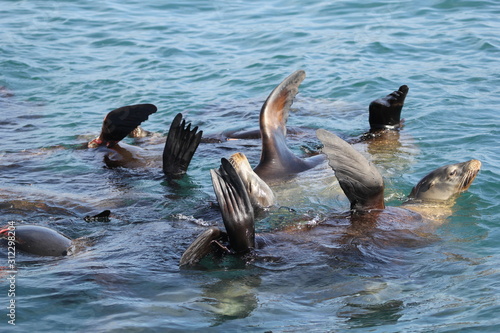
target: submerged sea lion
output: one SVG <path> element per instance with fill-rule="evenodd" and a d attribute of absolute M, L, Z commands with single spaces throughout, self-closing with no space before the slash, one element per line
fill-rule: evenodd
<path fill-rule="evenodd" d="M 267 183 L 260 178 L 252 169 L 245 155 L 241 153 L 235 153 L 229 159 L 229 161 L 232 165 L 242 181 L 249 195 L 252 205 L 256 209 L 260 209 L 272 206 L 276 203 L 276 198 L 274 193 Z"/>
<path fill-rule="evenodd" d="M 73 245 L 73 243 L 71 239 L 50 228 L 33 225 L 20 225 L 15 227 L 15 229 L 5 228 L 0 231 L 0 238 L 14 242 L 15 250 L 42 256 L 65 256 L 69 254 Z"/>
<path fill-rule="evenodd" d="M 372 101 L 368 106 L 370 130 L 359 138 L 353 140 L 367 140 L 379 137 L 386 133 L 400 130 L 405 120 L 401 118 L 401 113 L 409 88 L 407 85 L 401 85 L 398 90 L 392 92 L 386 96 Z M 266 105 L 262 106 L 260 120 L 265 119 L 269 121 L 267 126 L 271 127 L 274 120 L 277 127 L 281 126 L 281 130 L 288 134 L 297 134 L 302 132 L 302 129 L 292 128 L 285 128 L 289 109 L 293 102 L 294 97 L 298 92 L 298 86 L 305 77 L 305 72 L 300 70 L 294 73 L 284 80 L 271 94 L 266 102 L 271 102 L 273 93 L 280 89 L 286 88 L 286 83 L 289 82 L 288 103 L 287 109 L 281 110 L 279 107 L 274 109 L 277 114 L 272 114 L 273 105 L 269 105 L 269 109 L 263 115 Z M 260 122 L 260 129 L 250 130 L 229 130 L 225 131 L 220 135 L 204 138 L 203 142 L 219 142 L 227 140 L 240 139 L 257 139 L 262 138 L 263 131 L 262 128 L 263 124 Z M 262 118 L 267 112 L 267 117 Z M 280 113 L 284 116 L 283 118 Z"/>
<path fill-rule="evenodd" d="M 197 126 L 191 130 L 191 124 L 182 119 L 182 114 L 177 114 L 172 123 L 169 130 L 162 157 L 163 161 L 163 170 L 166 175 L 178 177 L 184 174 L 187 170 L 191 160 L 201 140 L 203 131 L 199 131 Z"/>
<path fill-rule="evenodd" d="M 128 145 L 119 142 L 132 132 L 135 137 L 142 137 L 146 135 L 144 130 L 139 127 L 142 122 L 148 119 L 149 115 L 157 111 L 156 105 L 148 104 L 140 104 L 138 105 L 126 106 L 114 110 L 108 113 L 103 122 L 101 133 L 98 137 L 88 143 L 88 148 L 96 148 L 101 147 L 109 149 L 108 153 L 105 158 L 106 164 L 110 167 L 123 166 L 132 168 L 137 167 L 144 166 L 147 157 L 143 150 L 138 147 Z M 184 174 L 187 170 L 191 160 L 201 140 L 202 131 L 198 131 L 198 127 L 191 128 L 191 124 L 182 119 L 182 114 L 178 113 L 175 117 L 170 127 L 163 153 L 163 170 L 165 174 L 170 177 L 178 177 Z"/>
<path fill-rule="evenodd" d="M 34 225 L 16 225 L 15 227 L 11 226 L 0 228 L 0 240 L 2 244 L 10 247 L 14 247 L 15 251 L 19 251 L 42 256 L 65 256 L 73 253 L 79 248 L 78 240 L 73 240 L 51 228 Z M 85 216 L 84 219 L 87 222 L 109 222 L 110 211 L 106 210 L 98 214 L 91 216 Z"/>
<path fill-rule="evenodd" d="M 401 208 L 386 208 L 384 202 L 384 183 L 381 175 L 371 163 L 348 143 L 332 133 L 320 129 L 316 133 L 325 146 L 324 151 L 328 156 L 330 165 L 334 170 L 342 189 L 351 203 L 351 221 L 355 229 L 361 227 L 366 228 L 380 222 L 391 224 L 396 228 L 405 228 L 405 223 L 411 223 L 413 219 L 420 218 L 421 207 L 437 201 L 451 205 L 454 198 L 460 193 L 467 190 L 477 175 L 481 165 L 480 161 L 474 160 L 445 166 L 435 170 L 423 178 L 414 188 L 410 196 L 410 201 Z M 255 248 L 255 233 L 253 208 L 249 193 L 238 173 L 229 161 L 222 159 L 219 170 L 211 170 L 214 188 L 221 210 L 226 232 L 214 227 L 201 234 L 184 253 L 181 259 L 181 266 L 195 264 L 205 256 L 217 249 L 230 253 L 246 253 Z M 430 216 L 423 216 L 424 220 Z"/>
<path fill-rule="evenodd" d="M 157 107 L 152 104 L 140 104 L 136 105 L 126 106 L 110 111 L 104 118 L 100 135 L 95 139 L 88 143 L 88 148 L 96 148 L 100 146 L 111 148 L 133 131 L 144 121 L 148 119 L 149 116 L 157 111 Z"/>

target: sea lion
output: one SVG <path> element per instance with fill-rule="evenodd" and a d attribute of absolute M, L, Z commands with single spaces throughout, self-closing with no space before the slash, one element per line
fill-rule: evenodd
<path fill-rule="evenodd" d="M 109 112 L 104 118 L 100 135 L 95 139 L 88 143 L 88 148 L 96 148 L 100 146 L 104 146 L 108 148 L 112 148 L 120 141 L 137 128 L 143 121 L 147 120 L 149 116 L 157 111 L 157 107 L 152 104 L 138 104 L 118 108 Z"/>
<path fill-rule="evenodd" d="M 404 119 L 401 119 L 401 113 L 405 100 L 410 88 L 406 85 L 401 85 L 398 90 L 392 92 L 384 97 L 374 100 L 368 106 L 370 130 L 359 137 L 352 140 L 367 140 L 379 137 L 386 133 L 400 130 L 404 123 Z M 238 129 L 236 130 L 232 129 L 221 132 L 221 134 L 204 137 L 202 142 L 220 142 L 229 140 L 252 139 L 257 139 L 262 138 L 262 129 L 244 130 Z M 285 130 L 287 135 L 298 135 L 304 133 L 304 129 L 287 127 Z M 297 71 L 283 81 L 282 84 L 295 75 L 304 73 L 302 80 L 305 78 L 305 71 Z M 289 108 L 293 101 L 294 96 L 297 94 L 299 81 L 291 98 Z M 262 116 L 263 107 L 261 110 L 261 120 Z M 271 96 L 267 97 L 269 101 Z M 284 121 L 286 126 L 286 117 Z M 289 116 L 287 111 L 286 116 Z"/>
<path fill-rule="evenodd" d="M 166 175 L 173 177 L 178 177 L 183 175 L 187 170 L 193 156 L 201 140 L 203 131 L 199 131 L 197 126 L 191 130 L 191 124 L 182 119 L 182 114 L 177 114 L 172 123 L 169 130 L 162 157 L 163 161 L 163 170 Z"/>
<path fill-rule="evenodd" d="M 53 229 L 46 227 L 34 225 L 18 225 L 14 226 L 10 225 L 0 228 L 0 239 L 5 246 L 14 247 L 17 252 L 19 250 L 28 253 L 43 256 L 64 256 L 69 255 L 78 250 L 81 245 L 77 240 L 73 240 Z M 95 215 L 90 215 L 83 218 L 85 222 L 109 222 L 110 210 L 105 210 Z M 12 245 L 10 242 L 14 242 Z"/>
<path fill-rule="evenodd" d="M 342 189 L 350 202 L 352 227 L 346 231 L 346 238 L 359 236 L 378 223 L 383 222 L 397 229 L 405 229 L 408 223 L 418 220 L 425 224 L 430 215 L 422 216 L 422 208 L 437 201 L 451 205 L 453 199 L 460 193 L 468 189 L 480 170 L 481 162 L 473 159 L 469 161 L 441 167 L 428 174 L 415 186 L 410 195 L 410 201 L 401 207 L 386 207 L 384 201 L 384 180 L 374 165 L 348 143 L 327 130 L 319 129 L 317 135 L 324 145 L 323 149 L 329 160 L 329 164 L 334 171 Z M 209 253 L 222 249 L 226 253 L 246 254 L 256 247 L 255 240 L 255 220 L 251 197 L 233 164 L 222 158 L 219 170 L 211 170 L 215 193 L 220 206 L 226 232 L 214 227 L 201 234 L 186 251 L 181 260 L 181 265 L 191 265 L 196 263 Z"/>
<path fill-rule="evenodd" d="M 149 116 L 157 111 L 156 105 L 151 104 L 140 104 L 136 105 L 126 106 L 110 111 L 104 119 L 100 135 L 95 139 L 88 143 L 88 148 L 97 148 L 108 149 L 107 153 L 104 160 L 108 167 L 115 167 L 120 166 L 132 168 L 144 166 L 150 156 L 141 148 L 125 144 L 119 142 L 132 132 L 135 137 L 142 137 L 149 134 L 138 126 L 144 121 L 147 120 Z M 182 119 L 182 114 L 178 113 L 171 124 L 164 148 L 162 158 L 163 166 L 162 168 L 165 175 L 172 178 L 177 178 L 185 174 L 192 158 L 201 140 L 203 132 L 198 130 L 198 126 L 191 129 L 191 124 Z"/>
<path fill-rule="evenodd" d="M 65 256 L 71 253 L 73 244 L 71 239 L 54 230 L 47 227 L 32 225 L 20 225 L 13 228 L 3 228 L 0 232 L 0 238 L 2 238 L 9 241 L 9 247 L 15 247 L 15 251 L 21 251 L 32 254 L 43 256 Z M 10 242 L 14 242 L 15 244 L 10 245 Z"/>
<path fill-rule="evenodd" d="M 318 129 L 317 136 L 324 145 L 323 151 L 328 157 L 329 164 L 334 171 L 342 189 L 349 200 L 353 211 L 364 211 L 384 209 L 384 183 L 382 177 L 373 164 L 369 162 L 363 155 L 354 149 L 351 145 L 334 134 L 323 129 Z M 409 196 L 410 202 L 424 205 L 429 202 L 439 202 L 451 204 L 454 197 L 468 189 L 479 172 L 481 165 L 480 161 L 473 159 L 465 162 L 443 166 L 433 171 L 423 178 L 413 189 Z M 406 207 L 412 209 L 411 204 Z"/>

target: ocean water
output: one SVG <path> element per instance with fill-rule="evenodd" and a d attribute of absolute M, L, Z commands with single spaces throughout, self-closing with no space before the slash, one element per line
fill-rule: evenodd
<path fill-rule="evenodd" d="M 65 258 L 48 258 L 16 253 L 15 296 L 10 297 L 6 249 L 2 249 L 0 296 L 0 331 L 5 332 L 194 332 L 198 331 L 285 332 L 499 332 L 500 303 L 499 117 L 500 93 L 500 3 L 496 1 L 435 0 L 409 1 L 169 1 L 3 1 L 0 10 L 0 130 L 4 139 L 0 145 L 0 223 L 46 225 L 78 240 L 81 250 Z M 406 122 L 397 140 L 379 145 L 358 145 L 379 167 L 386 180 L 386 204 L 398 207 L 419 179 L 439 166 L 475 158 L 482 161 L 482 169 L 469 190 L 458 198 L 450 215 L 425 233 L 411 233 L 411 219 L 392 217 L 402 227 L 346 237 L 346 231 L 358 231 L 345 216 L 348 204 L 326 163 L 275 189 L 281 206 L 255 225 L 266 245 L 249 258 L 209 258 L 196 268 L 180 269 L 178 263 L 183 251 L 208 226 L 223 226 L 208 171 L 219 166 L 220 158 L 241 150 L 255 166 L 260 154 L 260 140 L 201 143 L 185 178 L 173 182 L 162 177 L 160 158 L 169 123 L 178 112 L 210 136 L 228 129 L 257 128 L 260 107 L 272 89 L 297 68 L 307 72 L 289 118 L 289 126 L 303 129 L 302 135 L 289 136 L 289 145 L 299 156 L 320 147 L 313 130 L 323 127 L 345 138 L 356 138 L 368 129 L 367 104 L 405 84 L 411 87 L 402 114 Z M 137 141 L 125 140 L 146 150 L 150 163 L 141 169 L 106 168 L 101 152 L 80 147 L 98 134 L 105 114 L 116 107 L 151 102 L 159 108 L 142 126 L 158 136 Z M 83 217 L 107 209 L 112 211 L 111 222 L 85 222 Z M 15 327 L 10 323 L 8 303 L 15 300 Z"/>

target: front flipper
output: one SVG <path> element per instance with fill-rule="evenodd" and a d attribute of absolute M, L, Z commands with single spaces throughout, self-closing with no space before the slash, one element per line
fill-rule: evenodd
<path fill-rule="evenodd" d="M 211 227 L 200 234 L 184 253 L 181 258 L 179 264 L 180 266 L 193 265 L 197 263 L 206 256 L 214 251 L 215 244 L 216 244 L 222 239 L 227 238 L 227 234 L 223 232 L 217 227 Z"/>
<path fill-rule="evenodd" d="M 318 129 L 316 133 L 318 138 L 324 145 L 323 152 L 328 156 L 329 164 L 333 169 L 341 187 L 351 203 L 351 209 L 355 210 L 384 209 L 384 185 L 383 178 L 373 164 L 372 164 L 360 153 L 354 149 L 351 145 L 334 134 L 323 129 Z"/>
<path fill-rule="evenodd" d="M 255 247 L 255 237 L 254 214 L 253 208 L 245 186 L 234 168 L 228 160 L 223 157 L 219 170 L 214 169 L 210 170 L 215 194 L 216 194 L 220 207 L 224 223 L 229 239 L 231 249 L 237 253 L 244 253 L 249 251 Z"/>
<path fill-rule="evenodd" d="M 306 170 L 314 166 L 299 158 L 289 149 L 286 143 L 286 125 L 290 108 L 294 99 L 298 92 L 298 87 L 305 78 L 306 74 L 303 70 L 298 70 L 288 77 L 273 90 L 265 102 L 261 110 L 260 117 L 260 128 L 262 136 L 262 151 L 259 165 L 253 170 L 266 182 L 276 179 L 285 178 L 292 174 L 295 174 Z"/>
<path fill-rule="evenodd" d="M 172 177 L 178 177 L 186 173 L 191 160 L 201 140 L 203 132 L 198 130 L 198 127 L 194 127 L 191 131 L 191 125 L 189 122 L 186 126 L 186 121 L 182 119 L 182 114 L 177 114 L 172 123 L 168 134 L 163 153 L 163 170 L 166 175 Z"/>
<path fill-rule="evenodd" d="M 154 113 L 157 111 L 157 107 L 152 104 L 137 104 L 139 105 L 124 106 L 109 112 L 104 119 L 100 136 L 96 139 L 92 140 L 88 145 L 89 148 L 93 148 L 104 145 L 110 148 L 123 139 L 143 122 L 148 119 L 149 115 Z"/>

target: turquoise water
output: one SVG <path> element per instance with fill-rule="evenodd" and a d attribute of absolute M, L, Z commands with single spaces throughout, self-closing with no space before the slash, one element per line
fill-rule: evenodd
<path fill-rule="evenodd" d="M 223 331 L 402 332 L 500 331 L 500 249 L 499 172 L 500 38 L 500 4 L 496 1 L 274 1 L 211 1 L 170 2 L 114 1 L 3 1 L 0 10 L 0 86 L 7 87 L 0 93 L 0 129 L 4 136 L 0 150 L 1 223 L 47 225 L 81 241 L 83 249 L 72 256 L 56 259 L 17 254 L 15 327 L 9 324 L 6 273 L 0 285 L 0 327 L 2 331 L 75 332 Z M 147 149 L 152 159 L 149 167 L 134 169 L 106 169 L 101 153 L 77 147 L 97 135 L 106 112 L 127 104 L 154 103 L 159 109 L 143 126 L 164 136 L 174 115 L 179 112 L 210 135 L 228 128 L 257 128 L 259 108 L 272 89 L 297 68 L 307 72 L 288 125 L 308 129 L 325 128 L 347 138 L 355 138 L 368 129 L 367 104 L 407 83 L 410 89 L 403 112 L 406 124 L 398 141 L 379 147 L 359 146 L 378 164 L 386 180 L 388 205 L 399 205 L 420 178 L 438 166 L 476 158 L 484 164 L 472 187 L 457 200 L 451 216 L 431 232 L 418 236 L 401 230 L 361 237 L 348 246 L 337 231 L 349 227 L 342 214 L 348 206 L 326 165 L 276 189 L 282 208 L 256 224 L 267 243 L 248 263 L 235 258 L 207 261 L 195 269 L 179 269 L 178 262 L 185 248 L 209 225 L 222 225 L 208 170 L 217 167 L 221 158 L 242 150 L 256 166 L 260 151 L 258 140 L 200 144 L 186 177 L 174 183 L 163 179 L 159 161 L 163 137 L 131 143 Z M 319 144 L 311 129 L 302 136 L 290 136 L 289 143 L 298 154 Z M 110 223 L 84 223 L 83 216 L 109 208 L 113 214 Z M 279 232 L 283 226 L 295 226 L 294 232 Z M 317 228 L 297 230 L 304 223 Z"/>

